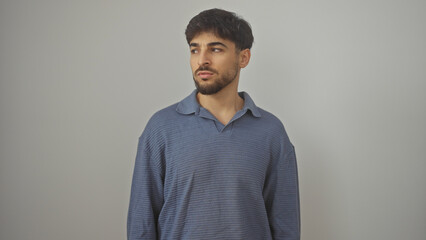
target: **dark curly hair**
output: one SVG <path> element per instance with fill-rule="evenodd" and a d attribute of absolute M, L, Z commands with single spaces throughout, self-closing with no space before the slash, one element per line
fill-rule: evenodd
<path fill-rule="evenodd" d="M 198 34 L 204 32 L 212 32 L 221 38 L 229 40 L 235 43 L 237 50 L 251 49 L 254 40 L 251 28 L 249 23 L 234 13 L 220 9 L 215 8 L 207 10 L 201 12 L 190 20 L 185 31 L 186 38 L 188 43 Z"/>

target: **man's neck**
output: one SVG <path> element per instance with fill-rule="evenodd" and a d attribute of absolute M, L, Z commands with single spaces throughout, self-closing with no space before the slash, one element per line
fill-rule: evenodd
<path fill-rule="evenodd" d="M 244 101 L 238 94 L 238 88 L 237 90 L 238 83 L 237 78 L 235 81 L 224 88 L 216 94 L 209 95 L 205 95 L 198 93 L 197 95 L 197 99 L 201 106 L 205 108 L 219 120 L 222 124 L 226 125 L 230 121 L 237 111 L 241 110 L 244 105 Z"/>

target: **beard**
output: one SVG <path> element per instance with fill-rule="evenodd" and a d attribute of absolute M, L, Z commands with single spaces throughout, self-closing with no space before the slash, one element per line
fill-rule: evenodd
<path fill-rule="evenodd" d="M 215 94 L 227 86 L 235 80 L 238 74 L 239 68 L 238 63 L 236 63 L 233 68 L 226 72 L 222 75 L 218 75 L 218 77 L 213 83 L 209 84 L 203 84 L 204 79 L 198 80 L 195 78 L 196 74 L 200 71 L 210 71 L 217 74 L 219 73 L 213 69 L 212 69 L 207 66 L 198 68 L 193 75 L 194 82 L 198 92 L 204 95 L 211 95 Z"/>

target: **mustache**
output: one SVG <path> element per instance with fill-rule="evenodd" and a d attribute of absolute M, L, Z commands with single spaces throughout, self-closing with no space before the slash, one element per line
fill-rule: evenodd
<path fill-rule="evenodd" d="M 217 71 L 207 66 L 202 66 L 198 68 L 195 72 L 195 74 L 198 74 L 198 72 L 203 71 L 209 71 L 213 73 L 216 73 L 217 75 Z"/>

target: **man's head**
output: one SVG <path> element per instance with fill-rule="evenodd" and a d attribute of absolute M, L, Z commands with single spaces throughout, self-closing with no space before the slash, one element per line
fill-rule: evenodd
<path fill-rule="evenodd" d="M 254 40 L 251 28 L 248 22 L 241 18 L 234 13 L 217 8 L 203 11 L 191 19 L 186 29 L 185 33 L 188 44 L 190 44 L 191 40 L 197 35 L 203 32 L 210 32 L 221 38 L 229 40 L 233 42 L 238 50 L 251 49 Z"/>
<path fill-rule="evenodd" d="M 238 17 L 233 13 L 218 9 L 210 9 L 202 12 L 193 18 L 189 23 L 185 32 L 191 53 L 190 61 L 195 84 L 199 93 L 206 95 L 214 94 L 220 91 L 229 85 L 237 86 L 239 77 L 240 69 L 246 67 L 250 58 L 250 49 L 253 42 L 253 38 L 250 26 L 246 21 Z"/>

